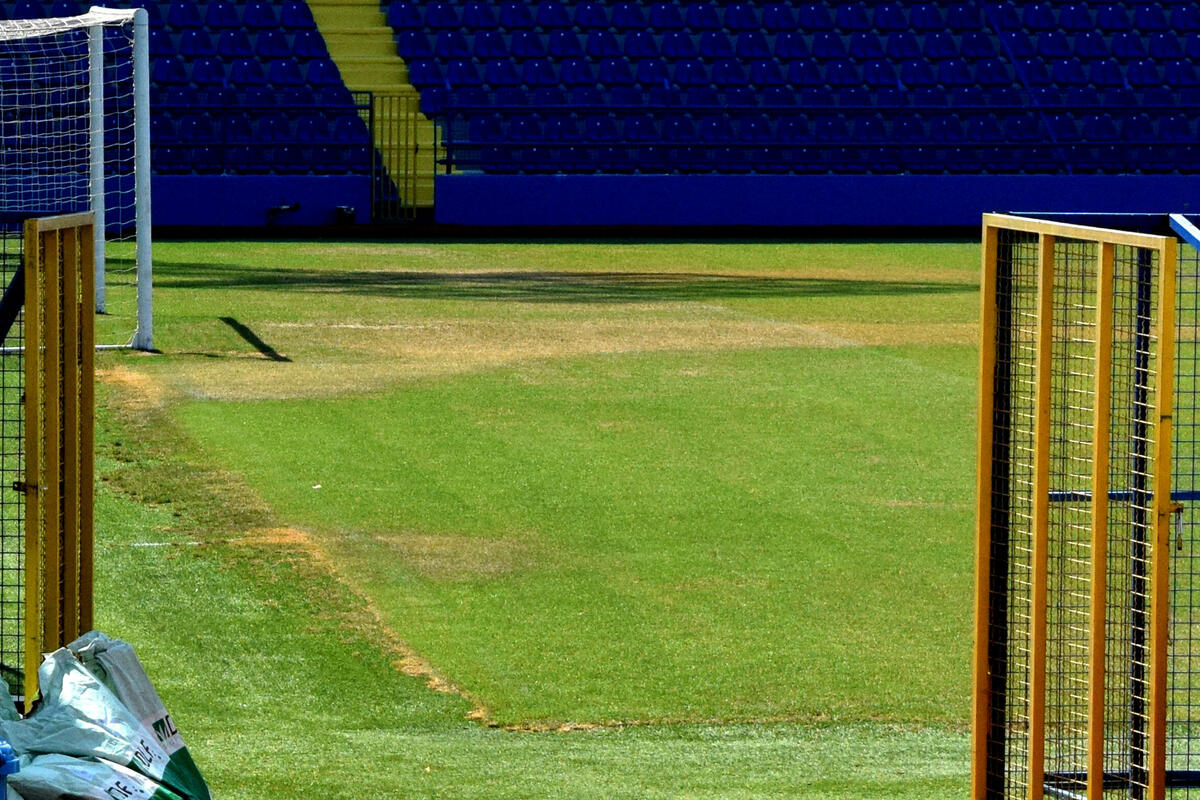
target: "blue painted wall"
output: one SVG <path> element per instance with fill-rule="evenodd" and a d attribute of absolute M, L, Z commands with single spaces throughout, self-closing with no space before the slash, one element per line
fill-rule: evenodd
<path fill-rule="evenodd" d="M 155 226 L 292 227 L 335 225 L 342 221 L 337 210 L 339 206 L 352 206 L 356 210 L 352 222 L 360 224 L 370 223 L 371 185 L 368 176 L 329 176 L 155 175 L 152 180 L 152 218 Z M 271 208 L 299 204 L 299 210 L 272 214 Z"/>
<path fill-rule="evenodd" d="M 739 175 L 453 175 L 437 177 L 435 215 L 439 223 L 476 226 L 923 226 L 979 225 L 981 213 L 992 211 L 1186 212 L 1200 209 L 1200 182 L 1193 176 L 1159 175 L 1010 176 L 954 175 L 829 175 L 803 176 Z"/>

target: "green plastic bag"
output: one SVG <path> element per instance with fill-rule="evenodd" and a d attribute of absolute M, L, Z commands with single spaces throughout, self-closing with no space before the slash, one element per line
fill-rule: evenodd
<path fill-rule="evenodd" d="M 133 770 L 163 785 L 185 800 L 202 800 L 208 796 L 206 787 L 200 795 L 192 787 L 193 777 L 171 763 L 169 756 L 125 705 L 64 647 L 47 655 L 38 672 L 42 703 L 35 712 L 25 719 L 16 721 L 0 721 L 0 734 L 22 755 L 58 754 L 87 759 L 102 759 Z"/>
<path fill-rule="evenodd" d="M 184 780 L 196 800 L 210 800 L 210 793 L 205 782 L 170 715 L 151 682 L 132 646 L 122 640 L 112 638 L 98 631 L 91 631 L 66 646 L 93 675 L 101 681 L 138 719 L 146 731 L 152 734 L 168 756 L 172 770 Z"/>
<path fill-rule="evenodd" d="M 78 800 L 181 800 L 180 796 L 141 774 L 115 763 L 102 760 L 87 760 L 61 755 L 44 755 L 21 758 L 21 771 L 9 777 L 10 800 L 16 792 L 24 800 L 61 800 L 67 798 Z"/>

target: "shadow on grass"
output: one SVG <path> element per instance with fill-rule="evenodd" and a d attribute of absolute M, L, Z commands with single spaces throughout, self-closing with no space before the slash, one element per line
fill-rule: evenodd
<path fill-rule="evenodd" d="M 156 264 L 155 286 L 165 288 L 274 290 L 300 292 L 328 292 L 424 299 L 539 302 L 622 303 L 732 299 L 899 296 L 974 292 L 977 287 L 973 282 L 885 281 L 730 275 L 697 273 L 520 271 L 455 273 L 388 271 L 333 271 L 285 269 L 180 262 Z"/>

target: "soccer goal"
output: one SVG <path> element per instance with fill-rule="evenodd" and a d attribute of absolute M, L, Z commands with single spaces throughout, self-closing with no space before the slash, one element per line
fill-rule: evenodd
<path fill-rule="evenodd" d="M 989 215 L 984 218 L 972 758 L 972 796 L 976 800 L 1062 798 L 1200 798 L 1200 513 L 1200 232 L 1183 216 L 1131 217 L 1121 230 L 1018 216 Z"/>
<path fill-rule="evenodd" d="M 111 314 L 103 329 L 122 340 L 101 342 L 101 346 L 127 346 L 149 351 L 153 346 L 150 174 L 148 24 L 145 11 L 94 8 L 77 17 L 0 22 L 0 223 L 16 233 L 26 218 L 88 212 L 95 218 L 94 266 L 96 312 Z"/>

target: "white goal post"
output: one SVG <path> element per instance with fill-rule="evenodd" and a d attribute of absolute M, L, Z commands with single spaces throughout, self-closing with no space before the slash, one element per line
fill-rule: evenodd
<path fill-rule="evenodd" d="M 108 312 L 107 275 L 126 273 L 136 292 L 136 327 L 127 343 L 107 345 L 153 350 L 150 172 L 148 19 L 143 9 L 116 10 L 94 7 L 80 16 L 0 22 L 0 219 L 9 226 L 26 217 L 91 211 L 95 216 L 95 264 L 96 312 Z M 133 242 L 133 267 L 119 270 L 110 256 L 109 242 Z"/>

